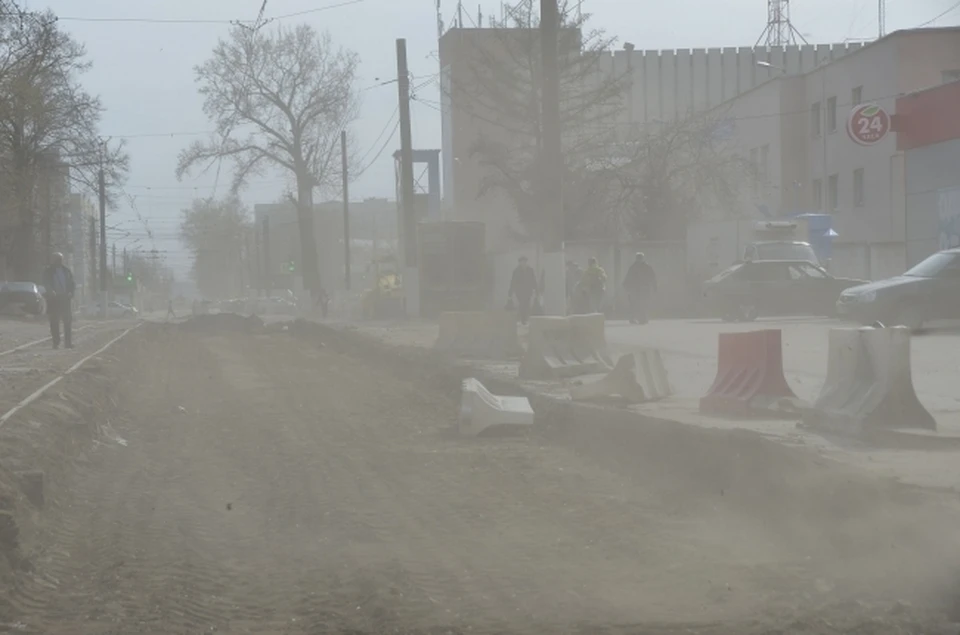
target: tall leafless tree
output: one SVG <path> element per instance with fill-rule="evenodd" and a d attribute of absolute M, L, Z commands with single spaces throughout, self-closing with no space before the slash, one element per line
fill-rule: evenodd
<path fill-rule="evenodd" d="M 553 211 L 543 209 L 537 197 L 543 129 L 541 114 L 541 51 L 538 29 L 539 25 L 538 0 L 520 0 L 505 9 L 503 17 L 490 19 L 490 28 L 464 34 L 464 41 L 476 43 L 469 51 L 469 70 L 463 79 L 452 78 L 451 103 L 476 119 L 483 132 L 471 149 L 471 154 L 484 169 L 478 197 L 496 189 L 506 193 L 511 200 L 526 231 L 534 238 L 544 238 L 556 222 Z M 584 169 L 586 158 L 598 153 L 616 138 L 611 122 L 622 109 L 628 77 L 607 71 L 603 63 L 615 41 L 603 32 L 588 28 L 589 14 L 581 14 L 578 0 L 560 0 L 560 117 L 563 130 L 564 167 L 565 227 L 575 230 L 584 214 L 596 211 L 593 202 L 571 191 L 574 181 L 581 185 L 591 174 Z"/>
<path fill-rule="evenodd" d="M 45 210 L 38 209 L 37 193 L 42 181 L 67 178 L 84 186 L 96 187 L 96 173 L 103 167 L 108 185 L 121 185 L 128 169 L 128 158 L 121 145 L 109 145 L 98 137 L 98 128 L 103 111 L 101 100 L 85 92 L 78 79 L 90 66 L 84 47 L 60 29 L 53 13 L 28 13 L 19 11 L 0 14 L 0 177 L 9 196 L 0 235 L 0 249 L 13 254 L 10 260 L 16 276 L 26 278 L 36 273 L 36 239 L 40 214 L 51 213 L 49 201 Z"/>
<path fill-rule="evenodd" d="M 358 116 L 359 100 L 355 82 L 358 59 L 354 53 L 334 46 L 328 33 L 319 34 L 307 24 L 289 29 L 278 27 L 271 31 L 239 26 L 232 29 L 228 37 L 218 43 L 211 58 L 196 68 L 197 80 L 205 100 L 204 111 L 216 127 L 215 136 L 204 142 L 197 142 L 181 153 L 177 173 L 179 179 L 199 166 L 206 171 L 226 158 L 234 165 L 233 192 L 240 190 L 249 177 L 272 168 L 286 172 L 296 182 L 296 199 L 305 284 L 315 299 L 320 291 L 317 248 L 313 226 L 313 188 L 337 188 L 341 174 L 340 163 L 339 134 Z"/>

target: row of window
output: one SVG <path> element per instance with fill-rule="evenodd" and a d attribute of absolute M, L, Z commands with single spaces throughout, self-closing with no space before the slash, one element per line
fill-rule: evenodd
<path fill-rule="evenodd" d="M 838 105 L 836 95 L 826 99 L 826 126 L 828 133 L 832 133 L 836 132 L 838 123 L 838 113 L 837 109 Z M 818 101 L 813 104 L 811 111 L 811 128 L 813 136 L 817 137 L 822 134 L 823 125 L 821 111 L 821 102 Z M 862 86 L 857 86 L 851 90 L 851 107 L 854 107 L 862 103 Z"/>
<path fill-rule="evenodd" d="M 827 178 L 826 195 L 826 206 L 824 206 L 824 191 L 822 179 L 814 179 L 812 187 L 814 209 L 830 212 L 836 211 L 839 206 L 839 174 L 832 174 Z M 865 203 L 864 189 L 865 187 L 864 168 L 859 168 L 853 171 L 852 186 L 852 201 L 854 207 L 862 207 Z"/>

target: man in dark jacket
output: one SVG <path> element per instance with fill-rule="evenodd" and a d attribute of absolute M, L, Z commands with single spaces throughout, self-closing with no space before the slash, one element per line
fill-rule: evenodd
<path fill-rule="evenodd" d="M 47 293 L 47 312 L 49 318 L 53 349 L 59 348 L 60 340 L 60 322 L 63 322 L 63 335 L 66 348 L 73 348 L 72 341 L 72 300 L 75 288 L 72 272 L 63 263 L 63 255 L 55 252 L 51 264 L 44 270 L 44 283 Z"/>
<path fill-rule="evenodd" d="M 529 264 L 526 256 L 522 256 L 513 272 L 508 295 L 508 300 L 512 301 L 513 297 L 517 299 L 519 317 L 522 324 L 526 324 L 531 312 L 531 302 L 537 291 L 538 285 L 536 275 L 533 269 Z"/>
<path fill-rule="evenodd" d="M 646 261 L 643 253 L 637 252 L 635 261 L 630 267 L 625 277 L 623 285 L 630 304 L 631 316 L 630 323 L 635 324 L 645 324 L 649 321 L 647 314 L 651 297 L 656 290 L 656 276 L 654 270 Z"/>

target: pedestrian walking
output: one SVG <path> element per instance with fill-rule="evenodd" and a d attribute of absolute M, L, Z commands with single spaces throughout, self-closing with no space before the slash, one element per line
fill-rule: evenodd
<path fill-rule="evenodd" d="M 588 267 L 584 272 L 578 285 L 580 293 L 586 302 L 588 310 L 593 313 L 598 313 L 602 312 L 603 306 L 603 302 L 606 290 L 607 275 L 603 268 L 599 266 L 596 258 L 591 257 L 588 261 Z"/>
<path fill-rule="evenodd" d="M 576 307 L 577 303 L 576 298 L 577 287 L 583 274 L 582 268 L 574 261 L 567 261 L 565 270 L 566 294 L 568 310 L 568 314 L 572 313 L 576 313 Z"/>
<path fill-rule="evenodd" d="M 166 319 L 177 319 L 174 311 L 172 299 L 168 299 Z"/>
<path fill-rule="evenodd" d="M 635 324 L 648 324 L 648 312 L 652 297 L 656 290 L 657 286 L 655 271 L 646 260 L 643 252 L 638 252 L 624 279 L 623 286 L 630 304 L 630 323 Z"/>
<path fill-rule="evenodd" d="M 526 256 L 520 256 L 517 267 L 513 270 L 508 296 L 508 305 L 516 297 L 519 319 L 522 324 L 527 324 L 531 311 L 531 305 L 538 288 L 537 277 Z"/>
<path fill-rule="evenodd" d="M 72 300 L 75 290 L 74 279 L 71 270 L 63 264 L 63 255 L 58 252 L 53 255 L 51 262 L 44 271 L 44 283 L 47 293 L 46 302 L 53 348 L 59 348 L 61 337 L 61 321 L 63 326 L 63 338 L 66 348 L 73 348 L 72 337 Z"/>

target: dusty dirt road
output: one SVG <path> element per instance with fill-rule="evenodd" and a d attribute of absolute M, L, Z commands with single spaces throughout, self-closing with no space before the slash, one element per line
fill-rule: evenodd
<path fill-rule="evenodd" d="M 536 437 L 464 440 L 450 434 L 457 415 L 457 397 L 341 343 L 297 339 L 286 334 L 194 333 L 179 327 L 147 326 L 118 344 L 113 356 L 91 371 L 110 396 L 85 416 L 96 418 L 94 443 L 59 444 L 59 472 L 53 475 L 43 511 L 20 512 L 22 572 L 11 574 L 2 628 L 12 632 L 86 635 L 148 633 L 717 633 L 932 633 L 944 623 L 960 553 L 955 540 L 956 503 L 945 498 L 868 480 L 839 466 L 810 463 L 803 457 L 748 462 L 755 485 L 726 493 L 706 476 L 682 477 L 701 456 L 675 456 L 655 473 L 570 443 Z M 12 428 L 0 440 L 8 448 L 20 437 Z M 30 429 L 31 418 L 10 424 Z M 726 453 L 735 440 L 716 446 Z"/>

